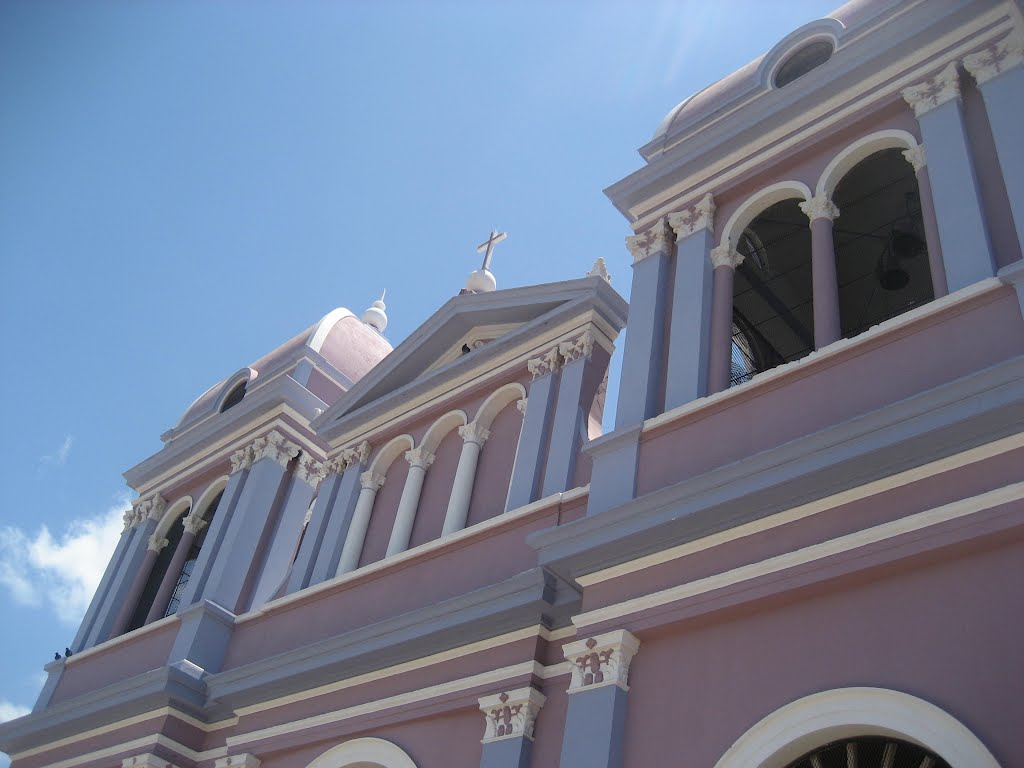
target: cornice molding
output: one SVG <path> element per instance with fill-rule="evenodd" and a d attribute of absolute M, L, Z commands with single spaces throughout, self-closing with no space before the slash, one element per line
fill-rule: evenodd
<path fill-rule="evenodd" d="M 639 639 L 627 630 L 615 630 L 610 632 L 569 643 L 563 646 L 564 658 L 572 664 L 572 675 L 569 690 L 570 694 L 589 689 L 611 685 L 615 685 L 625 691 L 629 691 L 628 674 L 631 661 L 639 649 L 640 643 Z"/>
<path fill-rule="evenodd" d="M 714 200 L 711 193 L 706 193 L 703 198 L 694 205 L 685 210 L 669 214 L 668 221 L 672 229 L 675 233 L 677 242 L 698 231 L 707 229 L 712 231 L 715 208 Z"/>
<path fill-rule="evenodd" d="M 667 220 L 663 217 L 657 221 L 651 228 L 644 232 L 626 238 L 626 247 L 632 255 L 635 264 L 658 253 L 666 252 L 671 245 L 670 232 Z"/>
<path fill-rule="evenodd" d="M 951 101 L 960 99 L 959 75 L 956 61 L 950 63 L 942 70 L 932 77 L 902 90 L 902 96 L 914 111 L 915 116 L 919 118 L 936 108 Z"/>
<path fill-rule="evenodd" d="M 744 260 L 744 256 L 733 249 L 730 245 L 726 244 L 717 247 L 711 250 L 709 254 L 710 259 L 714 268 L 723 267 L 727 267 L 734 270 L 740 266 Z"/>
<path fill-rule="evenodd" d="M 1000 74 L 1021 65 L 1024 60 L 1024 35 L 1018 27 L 1001 40 L 977 53 L 966 55 L 963 60 L 964 67 L 969 72 L 979 85 L 983 85 Z"/>
<path fill-rule="evenodd" d="M 547 697 L 534 687 L 528 687 L 479 698 L 479 707 L 485 716 L 485 732 L 481 743 L 486 744 L 497 741 L 524 737 L 533 741 L 535 721 Z"/>
<path fill-rule="evenodd" d="M 810 222 L 820 219 L 825 219 L 829 221 L 833 221 L 840 216 L 840 212 L 837 207 L 827 195 L 823 194 L 799 203 L 799 207 L 807 216 Z"/>

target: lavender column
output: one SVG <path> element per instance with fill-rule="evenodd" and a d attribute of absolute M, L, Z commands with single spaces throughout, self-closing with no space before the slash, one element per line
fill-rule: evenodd
<path fill-rule="evenodd" d="M 118 614 L 111 631 L 111 637 L 119 636 L 125 632 L 152 571 L 155 562 L 160 552 L 169 543 L 166 538 L 157 539 L 154 535 L 149 538 L 148 547 L 143 560 L 135 574 L 130 588 L 122 603 Z"/>
<path fill-rule="evenodd" d="M 839 211 L 826 195 L 820 195 L 800 204 L 800 208 L 809 217 L 812 243 L 812 284 L 815 349 L 820 349 L 839 340 L 842 335 L 841 331 L 836 263 L 833 236 L 833 220 L 839 216 Z"/>
<path fill-rule="evenodd" d="M 475 422 L 459 427 L 459 434 L 464 440 L 443 525 L 442 536 L 446 536 L 465 528 L 473 491 L 478 460 L 483 446 L 489 435 L 489 429 Z"/>
<path fill-rule="evenodd" d="M 385 477 L 369 470 L 359 475 L 361 485 L 360 491 L 347 533 L 335 575 L 339 576 L 357 569 L 370 520 L 377 492 L 385 482 Z"/>
<path fill-rule="evenodd" d="M 914 169 L 918 184 L 920 203 L 928 254 L 930 272 L 932 280 L 934 298 L 939 298 L 948 294 L 948 288 L 931 185 L 927 167 L 924 145 L 918 145 L 902 152 L 903 156 L 910 162 Z"/>
<path fill-rule="evenodd" d="M 733 294 L 735 269 L 742 263 L 744 257 L 726 244 L 712 250 L 710 256 L 713 267 L 712 284 L 712 307 L 710 327 L 710 343 L 708 369 L 708 395 L 728 389 L 731 379 L 732 330 L 733 326 Z"/>
<path fill-rule="evenodd" d="M 150 623 L 163 617 L 182 570 L 184 564 L 193 545 L 198 532 L 205 526 L 207 522 L 193 514 L 185 517 L 181 520 L 184 530 L 176 549 L 146 618 L 145 623 Z"/>

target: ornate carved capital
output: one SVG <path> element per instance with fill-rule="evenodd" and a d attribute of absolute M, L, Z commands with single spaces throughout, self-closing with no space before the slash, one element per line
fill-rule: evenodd
<path fill-rule="evenodd" d="M 671 213 L 668 218 L 669 225 L 675 233 L 677 242 L 692 234 L 703 229 L 712 229 L 715 206 L 712 194 L 707 193 L 700 201 L 693 206 L 683 211 Z"/>
<path fill-rule="evenodd" d="M 1020 65 L 1024 60 L 1024 34 L 1017 28 L 1001 40 L 981 51 L 964 57 L 963 64 L 980 86 L 1002 73 Z"/>
<path fill-rule="evenodd" d="M 531 374 L 533 379 L 536 379 L 554 372 L 560 367 L 562 361 L 557 347 L 553 347 L 540 357 L 529 359 L 527 363 L 528 370 Z"/>
<path fill-rule="evenodd" d="M 598 257 L 595 262 L 592 268 L 586 275 L 588 277 L 595 276 L 603 279 L 611 285 L 612 280 L 607 268 L 606 263 L 603 257 Z"/>
<path fill-rule="evenodd" d="M 812 198 L 799 204 L 800 209 L 807 215 L 808 219 L 812 222 L 818 219 L 825 219 L 832 221 L 840 215 L 839 210 L 827 195 L 823 194 Z"/>
<path fill-rule="evenodd" d="M 740 266 L 744 260 L 744 256 L 736 251 L 729 245 L 722 245 L 711 250 L 709 255 L 714 268 L 723 267 L 727 267 L 734 270 Z"/>
<path fill-rule="evenodd" d="M 175 768 L 172 764 L 165 760 L 151 753 L 146 753 L 130 757 L 122 760 L 122 768 Z"/>
<path fill-rule="evenodd" d="M 627 682 L 630 662 L 639 649 L 640 641 L 633 634 L 625 630 L 617 630 L 586 639 L 572 642 L 562 647 L 565 657 L 572 665 L 572 675 L 569 694 L 585 689 L 608 685 L 616 685 L 625 691 L 629 690 Z"/>
<path fill-rule="evenodd" d="M 921 169 L 925 168 L 927 163 L 925 149 L 923 144 L 919 144 L 914 147 L 902 151 L 902 155 L 913 167 L 915 173 L 919 173 Z"/>
<path fill-rule="evenodd" d="M 432 464 L 435 459 L 435 455 L 425 449 L 421 446 L 405 452 L 405 458 L 411 467 L 417 467 L 426 470 Z"/>
<path fill-rule="evenodd" d="M 241 470 L 249 468 L 252 464 L 254 460 L 253 450 L 253 446 L 249 445 L 242 448 L 231 454 L 230 459 L 232 467 L 232 474 L 236 473 Z"/>
<path fill-rule="evenodd" d="M 290 461 L 298 456 L 300 452 L 300 447 L 289 441 L 277 431 L 273 430 L 266 437 L 255 440 L 252 445 L 253 459 L 254 463 L 264 458 L 272 459 L 282 467 L 286 467 Z"/>
<path fill-rule="evenodd" d="M 524 417 L 527 409 L 528 402 L 528 398 L 522 398 L 516 402 L 516 407 Z"/>
<path fill-rule="evenodd" d="M 215 768 L 259 768 L 262 760 L 249 753 L 240 754 L 217 759 L 215 763 Z"/>
<path fill-rule="evenodd" d="M 371 451 L 371 446 L 366 440 L 358 445 L 350 447 L 343 450 L 334 460 L 331 464 L 331 471 L 341 475 L 348 469 L 354 466 L 358 467 L 365 463 Z"/>
<path fill-rule="evenodd" d="M 375 492 L 381 488 L 385 481 L 385 476 L 371 471 L 365 471 L 360 476 L 361 488 L 374 491 Z"/>
<path fill-rule="evenodd" d="M 559 354 L 563 361 L 563 365 L 573 362 L 580 359 L 589 359 L 593 350 L 594 342 L 593 334 L 589 331 L 585 331 L 581 336 L 574 340 L 560 343 L 558 349 Z"/>
<path fill-rule="evenodd" d="M 158 553 L 164 549 L 169 543 L 169 539 L 161 537 L 159 538 L 154 534 L 149 537 L 147 550 Z"/>
<path fill-rule="evenodd" d="M 535 720 L 546 699 L 543 693 L 530 687 L 479 698 L 479 707 L 486 717 L 485 732 L 482 743 L 486 744 L 495 741 L 523 737 L 533 740 Z"/>
<path fill-rule="evenodd" d="M 657 221 L 653 227 L 645 232 L 626 238 L 626 245 L 633 257 L 634 264 L 657 253 L 667 251 L 671 244 L 669 227 L 666 219 L 662 218 Z"/>
<path fill-rule="evenodd" d="M 474 421 L 458 428 L 458 434 L 463 438 L 464 442 L 471 442 L 482 447 L 490 435 L 489 429 L 483 427 Z"/>
<path fill-rule="evenodd" d="M 191 533 L 193 536 L 198 535 L 201 530 L 207 526 L 208 522 L 195 514 L 191 514 L 183 518 L 182 524 L 186 532 Z"/>
<path fill-rule="evenodd" d="M 902 96 L 914 111 L 915 116 L 919 118 L 928 112 L 952 100 L 960 98 L 959 79 L 956 62 L 952 62 L 935 76 L 918 84 L 908 87 L 902 91 Z"/>
<path fill-rule="evenodd" d="M 296 477 L 316 489 L 320 483 L 326 476 L 330 466 L 326 463 L 318 461 L 304 451 L 298 462 L 296 469 Z"/>
<path fill-rule="evenodd" d="M 142 518 L 139 516 L 137 508 L 134 507 L 124 512 L 122 517 L 123 525 L 122 534 L 135 526 Z"/>

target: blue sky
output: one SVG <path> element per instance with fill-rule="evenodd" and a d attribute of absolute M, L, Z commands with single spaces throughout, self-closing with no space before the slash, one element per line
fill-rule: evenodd
<path fill-rule="evenodd" d="M 6 438 L 0 478 L 6 493 L 0 519 L 0 607 L 9 630 L 0 637 L 0 721 L 33 704 L 45 662 L 68 643 L 120 527 L 119 512 L 129 497 L 120 473 L 159 449 L 159 437 L 200 392 L 343 304 L 359 314 L 386 287 L 390 337 L 395 345 L 461 287 L 478 260 L 475 249 L 493 226 L 509 231 L 492 266 L 501 288 L 582 276 L 598 256 L 606 258 L 616 288 L 628 295 L 630 270 L 623 239 L 630 231 L 601 190 L 642 165 L 636 152 L 675 103 L 761 54 L 791 30 L 838 5 L 814 0 L 608 3 L 372 2 L 65 2 L 9 0 L 0 9 L 0 299 Z"/>

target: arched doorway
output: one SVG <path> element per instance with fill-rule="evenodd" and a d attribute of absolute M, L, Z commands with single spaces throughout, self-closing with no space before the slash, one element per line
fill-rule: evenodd
<path fill-rule="evenodd" d="M 418 768 L 405 751 L 391 742 L 377 738 L 359 738 L 338 745 L 326 751 L 310 763 L 308 768 Z"/>

